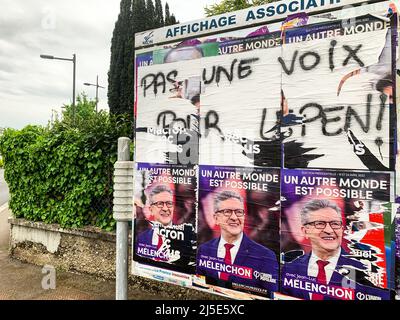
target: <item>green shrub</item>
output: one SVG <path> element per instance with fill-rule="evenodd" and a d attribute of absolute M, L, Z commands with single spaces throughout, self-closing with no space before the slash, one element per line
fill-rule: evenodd
<path fill-rule="evenodd" d="M 2 169 L 4 165 L 4 162 L 2 158 L 1 157 L 0 155 L 0 169 Z"/>
<path fill-rule="evenodd" d="M 112 217 L 113 172 L 113 166 L 117 158 L 117 141 L 120 136 L 127 136 L 129 132 L 129 124 L 122 118 L 116 118 L 103 111 L 96 113 L 94 108 L 95 104 L 84 96 L 78 98 L 74 122 L 70 116 L 72 106 L 65 106 L 62 119 L 46 127 L 34 126 L 28 126 L 21 130 L 6 129 L 0 139 L 0 151 L 5 161 L 5 178 L 8 184 L 11 196 L 9 205 L 16 216 L 34 221 L 42 221 L 46 223 L 57 223 L 66 228 L 92 225 L 100 227 L 106 230 L 113 230 L 115 223 Z"/>

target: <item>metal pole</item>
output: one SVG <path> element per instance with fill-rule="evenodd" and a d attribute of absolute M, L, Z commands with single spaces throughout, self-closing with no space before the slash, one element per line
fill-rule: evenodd
<path fill-rule="evenodd" d="M 98 90 L 99 86 L 98 81 L 98 76 L 97 74 L 96 87 L 96 114 L 98 111 Z"/>
<path fill-rule="evenodd" d="M 129 224 L 128 219 L 124 218 L 120 216 L 116 216 L 117 224 L 116 255 L 116 300 L 128 300 L 128 244 Z M 121 164 L 126 163 L 130 161 L 130 147 L 131 139 L 124 137 L 118 139 L 118 160 Z M 116 213 L 114 208 L 114 215 Z M 132 182 L 132 188 L 133 186 L 133 180 Z M 128 200 L 133 198 L 128 198 Z M 133 197 L 133 191 L 132 194 Z"/>
<path fill-rule="evenodd" d="M 73 123 L 75 126 L 75 115 L 76 111 L 75 98 L 76 78 L 76 54 L 73 54 L 73 101 L 72 105 L 73 109 Z"/>

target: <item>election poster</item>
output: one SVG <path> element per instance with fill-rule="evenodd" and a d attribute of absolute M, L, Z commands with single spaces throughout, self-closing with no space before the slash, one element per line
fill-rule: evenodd
<path fill-rule="evenodd" d="M 135 175 L 135 192 L 134 197 L 135 213 L 134 228 L 135 232 L 134 243 L 134 261 L 158 267 L 190 274 L 194 274 L 196 249 L 196 233 L 197 223 L 196 210 L 197 168 L 185 166 L 137 163 Z"/>
<path fill-rule="evenodd" d="M 133 268 L 135 274 L 236 299 L 327 300 L 388 300 L 399 287 L 399 220 L 395 203 L 400 203 L 397 178 L 399 169 L 397 127 L 397 79 L 400 74 L 396 68 L 397 50 L 397 7 L 386 2 L 313 15 L 299 12 L 267 24 L 247 24 L 233 31 L 198 33 L 179 42 L 174 38 L 137 51 L 135 82 L 135 142 Z M 174 26 L 170 31 L 188 30 L 192 24 Z"/>
<path fill-rule="evenodd" d="M 395 288 L 396 294 L 398 299 L 400 299 L 400 207 L 398 204 L 397 207 L 395 222 L 395 271 L 394 269 L 395 277 Z"/>
<path fill-rule="evenodd" d="M 135 156 L 137 162 L 149 163 L 189 165 L 198 164 L 199 124 L 200 100 L 201 88 L 200 65 L 195 58 L 200 52 L 194 47 L 188 47 L 189 53 L 176 50 L 165 56 L 165 63 L 153 65 L 152 55 L 143 55 L 137 58 L 136 111 L 135 109 L 136 121 L 135 135 L 136 133 Z M 188 56 L 194 59 L 189 61 L 179 61 Z"/>
<path fill-rule="evenodd" d="M 133 261 L 132 266 L 135 275 L 150 279 L 184 287 L 192 287 L 192 275 L 190 274 L 179 272 L 158 267 Z"/>
<path fill-rule="evenodd" d="M 394 170 L 395 158 L 394 130 L 396 121 L 394 109 L 395 97 L 394 68 L 392 36 L 390 19 L 367 15 L 350 19 L 306 25 L 285 30 L 282 52 L 279 62 L 282 72 L 282 92 L 283 106 L 282 133 L 284 140 L 284 168 L 331 168 L 357 170 L 388 171 Z"/>
<path fill-rule="evenodd" d="M 397 50 L 396 73 L 396 104 L 397 108 L 396 109 L 397 123 L 396 146 L 396 164 L 395 168 L 396 176 L 396 182 L 400 180 L 400 148 L 399 133 L 398 135 L 400 128 L 399 124 L 400 122 L 400 113 L 398 112 L 399 108 L 400 98 L 400 72 L 397 71 L 400 70 L 400 60 L 399 62 L 400 57 L 399 46 L 397 46 Z M 400 205 L 400 183 L 396 183 L 396 203 Z M 397 39 L 399 39 L 400 33 L 398 27 L 397 30 Z M 398 24 L 399 26 L 399 22 L 398 20 Z"/>
<path fill-rule="evenodd" d="M 325 170 L 287 170 L 283 170 L 281 187 L 282 201 L 281 230 L 281 293 L 307 300 L 386 300 L 390 298 L 390 290 L 393 285 L 393 274 L 389 273 L 394 255 L 392 244 L 392 202 L 394 197 L 393 186 L 393 174 L 384 172 L 341 171 Z"/>
<path fill-rule="evenodd" d="M 207 285 L 230 289 L 264 297 L 273 298 L 273 293 L 278 290 L 279 280 L 279 266 L 278 262 L 279 252 L 279 226 L 280 212 L 279 203 L 280 169 L 209 166 L 201 166 L 199 170 L 199 218 L 197 260 L 195 284 L 208 288 Z"/>
<path fill-rule="evenodd" d="M 262 41 L 238 40 L 233 41 L 229 40 L 219 43 L 219 55 L 202 59 L 202 70 L 203 91 L 201 97 L 200 117 L 203 121 L 201 128 L 199 163 L 203 165 L 256 167 L 281 167 L 281 150 L 278 119 L 281 108 L 281 73 L 280 66 L 276 63 L 281 53 L 279 43 L 274 37 L 268 34 L 259 36 L 267 43 L 265 48 L 260 45 Z"/>

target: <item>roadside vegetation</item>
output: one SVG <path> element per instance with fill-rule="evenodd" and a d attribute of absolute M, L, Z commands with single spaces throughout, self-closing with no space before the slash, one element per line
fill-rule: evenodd
<path fill-rule="evenodd" d="M 5 178 L 8 184 L 11 196 L 9 206 L 17 218 L 23 218 L 33 221 L 41 221 L 47 223 L 56 223 L 66 228 L 74 228 L 90 225 L 96 226 L 106 230 L 113 230 L 115 223 L 112 216 L 113 174 L 113 166 L 117 158 L 117 141 L 119 137 L 128 135 L 130 131 L 129 122 L 122 116 L 109 115 L 106 111 L 95 112 L 95 101 L 88 100 L 85 95 L 81 95 L 77 100 L 75 116 L 71 105 L 66 105 L 59 119 L 45 126 L 28 126 L 20 130 L 6 129 L 0 138 L 0 153 L 3 158 L 5 173 Z"/>

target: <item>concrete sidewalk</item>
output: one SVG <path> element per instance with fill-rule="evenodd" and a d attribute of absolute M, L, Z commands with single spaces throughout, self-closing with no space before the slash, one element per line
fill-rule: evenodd
<path fill-rule="evenodd" d="M 4 176 L 4 169 L 0 169 L 0 206 L 1 206 L 8 201 L 10 196 L 7 184 L 5 181 Z"/>
<path fill-rule="evenodd" d="M 42 288 L 42 279 L 47 275 L 42 273 L 42 268 L 37 266 L 23 263 L 9 258 L 7 250 L 0 249 L 0 300 L 115 300 L 115 282 L 98 279 L 92 276 L 57 271 L 56 276 L 56 289 L 46 290 Z M 163 298 L 152 294 L 146 293 L 138 290 L 130 289 L 128 296 L 129 300 L 153 300 Z"/>
<path fill-rule="evenodd" d="M 8 247 L 9 243 L 10 227 L 8 223 L 8 219 L 11 214 L 8 208 L 8 203 L 7 203 L 3 205 L 0 205 L 0 249 L 3 248 Z"/>
<path fill-rule="evenodd" d="M 12 215 L 7 205 L 0 207 L 0 300 L 115 300 L 115 281 L 102 279 L 88 274 L 80 274 L 57 270 L 55 276 L 55 290 L 50 289 L 48 290 L 42 288 L 42 282 L 46 283 L 43 279 L 47 280 L 49 277 L 49 269 L 46 270 L 42 273 L 43 266 L 39 266 L 19 261 L 9 256 L 9 245 L 10 229 L 7 218 Z M 128 300 L 169 300 L 173 299 L 169 290 L 164 288 L 154 281 L 142 279 L 138 281 L 129 281 Z M 192 299 L 192 292 L 183 290 L 184 292 L 178 292 L 178 299 Z"/>

